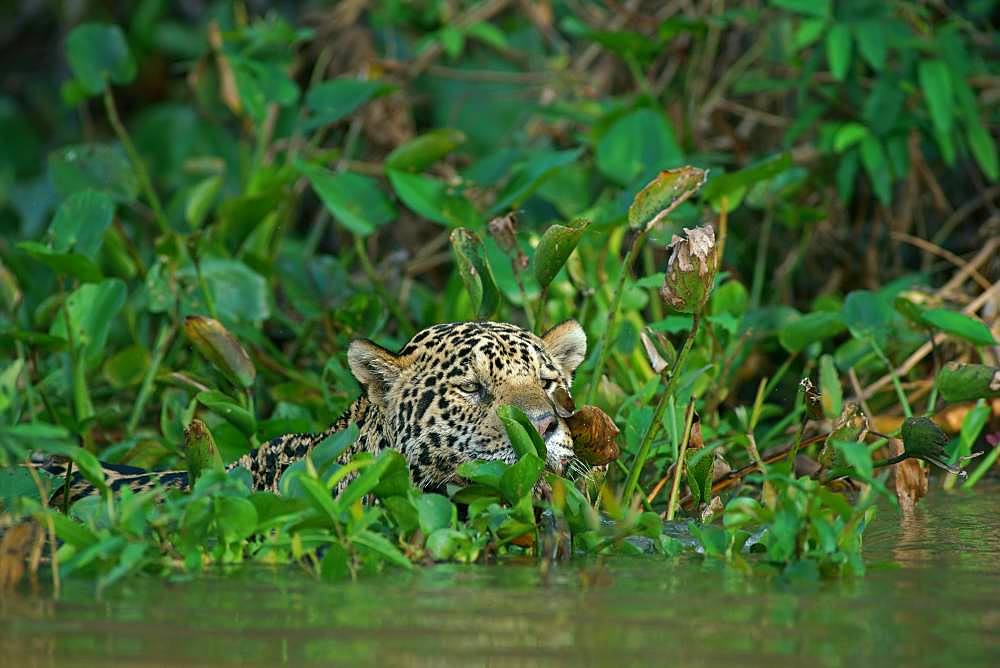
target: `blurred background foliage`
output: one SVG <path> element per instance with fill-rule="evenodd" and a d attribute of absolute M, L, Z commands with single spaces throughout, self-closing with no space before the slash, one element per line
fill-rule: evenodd
<path fill-rule="evenodd" d="M 997 2 L 770 1 L 640 1 L 222 2 L 143 0 L 136 2 L 10 3 L 0 30 L 0 368 L 1 439 L 13 454 L 48 440 L 74 442 L 110 461 L 160 467 L 180 462 L 184 427 L 196 413 L 208 421 L 227 462 L 275 434 L 325 428 L 359 392 L 344 363 L 349 340 L 367 336 L 391 348 L 428 324 L 479 317 L 513 321 L 539 331 L 569 317 L 584 323 L 592 350 L 576 382 L 623 425 L 623 461 L 629 462 L 651 418 L 659 368 L 650 346 L 669 362 L 672 336 L 688 330 L 690 318 L 667 310 L 657 298 L 669 238 L 682 227 L 713 221 L 725 246 L 719 286 L 643 480 L 653 483 L 674 459 L 688 396 L 699 397 L 707 443 L 761 425 L 760 449 L 779 442 L 803 409 L 796 401 L 796 378 L 821 370 L 831 417 L 840 414 L 841 379 L 854 372 L 875 412 L 902 413 L 889 384 L 867 385 L 886 372 L 884 353 L 895 365 L 926 342 L 926 332 L 890 307 L 900 291 L 919 285 L 941 288 L 931 298 L 964 308 L 997 279 L 1000 224 L 996 134 L 1000 125 Z M 623 256 L 636 233 L 625 218 L 634 196 L 658 171 L 686 164 L 710 170 L 706 187 L 651 232 L 627 281 L 602 380 L 592 378 Z M 249 351 L 254 375 L 222 374 L 191 346 L 181 324 L 191 314 L 216 317 Z M 993 338 L 962 320 L 940 348 L 947 359 L 974 359 Z M 579 244 L 565 262 L 540 270 L 535 248 L 554 223 Z M 924 397 L 932 370 L 926 359 L 907 379 Z M 753 400 L 761 378 L 772 379 L 751 418 L 736 404 Z M 13 424 L 38 420 L 54 426 L 50 431 L 17 431 Z M 969 259 L 973 269 L 949 281 Z"/>

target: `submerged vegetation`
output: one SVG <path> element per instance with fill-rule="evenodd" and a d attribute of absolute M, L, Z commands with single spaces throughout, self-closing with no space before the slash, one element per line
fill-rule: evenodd
<path fill-rule="evenodd" d="M 932 3 L 775 1 L 702 12 L 652 4 L 509 3 L 339 3 L 289 15 L 216 2 L 195 16 L 169 3 L 143 2 L 133 15 L 51 15 L 31 4 L 4 40 L 27 50 L 34 26 L 65 31 L 38 82 L 19 57 L 1 63 L 15 93 L 0 103 L 0 400 L 0 587 L 51 558 L 53 579 L 89 573 L 102 588 L 136 572 L 193 572 L 214 564 L 295 563 L 328 580 L 436 561 L 477 562 L 530 553 L 546 562 L 578 553 L 698 552 L 758 572 L 862 573 L 861 538 L 879 500 L 912 508 L 931 486 L 971 488 L 996 469 L 1000 407 L 1000 240 L 996 45 L 989 21 L 996 3 L 974 3 L 960 16 Z M 276 435 L 326 429 L 362 391 L 347 368 L 346 347 L 360 337 L 396 350 L 425 325 L 471 319 L 511 321 L 539 334 L 568 318 L 583 324 L 590 346 L 565 409 L 581 459 L 607 468 L 606 475 L 556 476 L 544 468 L 544 442 L 517 411 L 500 408 L 518 461 L 463 463 L 462 483 L 428 494 L 411 485 L 405 460 L 393 450 L 336 463 L 358 430 L 335 433 L 282 476 L 279 494 L 250 491 L 247 476 L 224 466 Z M 112 491 L 100 462 L 190 473 L 191 490 Z M 84 475 L 100 492 L 71 504 L 66 480 Z M 67 462 L 65 479 L 30 464 L 33 455 Z M 664 534 L 664 520 L 689 523 L 691 542 Z"/>

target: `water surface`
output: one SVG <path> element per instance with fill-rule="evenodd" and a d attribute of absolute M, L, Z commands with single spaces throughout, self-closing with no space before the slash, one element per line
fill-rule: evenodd
<path fill-rule="evenodd" d="M 59 602 L 38 593 L 0 597 L 0 666 L 359 665 L 513 666 L 648 665 L 719 666 L 1000 665 L 1000 487 L 993 485 L 974 494 L 947 494 L 935 488 L 910 518 L 886 508 L 866 535 L 867 576 L 835 582 L 787 581 L 743 575 L 698 558 L 624 557 L 574 562 L 543 574 L 535 564 L 461 567 L 439 566 L 336 585 L 317 582 L 298 569 L 249 569 L 236 575 L 208 575 L 177 584 L 154 578 L 136 578 L 94 601 L 92 583 L 71 580 Z"/>

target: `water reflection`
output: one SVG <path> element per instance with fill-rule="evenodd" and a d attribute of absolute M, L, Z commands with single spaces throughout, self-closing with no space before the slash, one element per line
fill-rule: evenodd
<path fill-rule="evenodd" d="M 745 575 L 696 558 L 643 557 L 585 560 L 544 573 L 530 564 L 483 567 L 442 566 L 339 585 L 318 584 L 296 570 L 252 569 L 237 575 L 201 577 L 187 582 L 132 581 L 97 603 L 87 582 L 69 582 L 61 602 L 30 594 L 0 598 L 0 651 L 4 666 L 90 665 L 112 661 L 138 666 L 223 665 L 508 665 L 527 666 L 664 664 L 766 666 L 781 664 L 839 666 L 876 663 L 996 665 L 1000 656 L 1000 591 L 995 572 L 1000 559 L 1000 525 L 994 488 L 972 496 L 947 495 L 935 489 L 908 519 L 886 510 L 866 536 L 866 555 L 871 568 L 866 578 L 829 582 L 778 580 Z"/>

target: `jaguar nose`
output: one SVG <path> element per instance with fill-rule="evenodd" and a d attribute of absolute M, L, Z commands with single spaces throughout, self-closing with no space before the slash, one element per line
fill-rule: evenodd
<path fill-rule="evenodd" d="M 533 424 L 540 435 L 545 441 L 555 431 L 557 426 L 555 418 L 553 414 L 549 413 L 541 416 L 530 418 Z"/>

